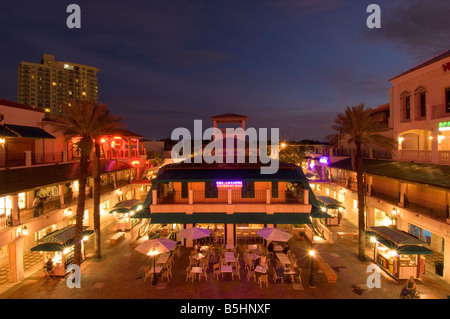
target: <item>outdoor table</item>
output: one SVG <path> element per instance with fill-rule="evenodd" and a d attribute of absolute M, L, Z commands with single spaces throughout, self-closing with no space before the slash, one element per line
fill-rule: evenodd
<path fill-rule="evenodd" d="M 276 253 L 276 256 L 280 262 L 284 265 L 289 265 L 291 264 L 291 260 L 287 257 L 287 255 L 283 253 Z"/>
<path fill-rule="evenodd" d="M 260 256 L 254 253 L 248 255 L 252 260 L 256 260 L 260 258 Z"/>
<path fill-rule="evenodd" d="M 224 274 L 222 273 L 227 273 L 231 274 L 232 272 L 232 266 L 230 266 L 222 265 L 221 268 L 221 273 Z"/>
<path fill-rule="evenodd" d="M 189 271 L 195 275 L 195 276 L 201 274 L 203 269 L 201 268 L 203 267 L 192 267 L 191 271 Z"/>
<path fill-rule="evenodd" d="M 156 264 L 165 264 L 170 256 L 170 253 L 166 253 L 159 255 L 159 256 L 157 260 Z"/>
<path fill-rule="evenodd" d="M 250 244 L 249 246 L 248 244 L 248 249 L 251 250 L 256 250 L 257 249 L 257 245 L 255 244 Z"/>
<path fill-rule="evenodd" d="M 201 246 L 200 249 L 200 251 L 209 251 L 209 246 Z"/>
<path fill-rule="evenodd" d="M 204 255 L 200 253 L 196 254 L 195 254 L 191 257 L 197 260 L 199 260 L 205 258 L 205 255 Z"/>
<path fill-rule="evenodd" d="M 274 251 L 283 251 L 283 247 L 278 245 L 274 247 Z"/>
<path fill-rule="evenodd" d="M 267 272 L 267 268 L 266 266 L 262 266 L 258 265 L 255 269 L 255 272 L 259 273 L 264 274 Z"/>
<path fill-rule="evenodd" d="M 227 263 L 231 263 L 236 261 L 236 260 L 235 256 L 233 252 L 225 252 L 225 260 Z"/>
<path fill-rule="evenodd" d="M 290 277 L 292 282 L 294 282 L 294 278 L 293 277 L 297 272 L 292 268 L 286 268 L 284 271 L 284 275 L 286 275 Z"/>

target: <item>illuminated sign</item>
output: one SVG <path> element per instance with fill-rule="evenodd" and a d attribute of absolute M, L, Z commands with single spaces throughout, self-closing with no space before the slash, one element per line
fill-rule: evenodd
<path fill-rule="evenodd" d="M 221 188 L 239 188 L 243 186 L 243 182 L 241 181 L 216 181 L 216 187 Z"/>
<path fill-rule="evenodd" d="M 329 161 L 328 157 L 322 156 L 321 156 L 319 160 L 320 163 L 323 164 L 328 164 L 329 162 Z"/>
<path fill-rule="evenodd" d="M 440 122 L 439 125 L 439 131 L 450 131 L 450 121 L 446 122 Z"/>

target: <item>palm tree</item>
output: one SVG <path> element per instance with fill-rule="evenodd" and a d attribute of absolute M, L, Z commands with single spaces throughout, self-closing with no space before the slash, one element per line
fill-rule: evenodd
<path fill-rule="evenodd" d="M 55 130 L 63 133 L 67 139 L 77 138 L 75 145 L 80 152 L 79 185 L 79 192 L 77 204 L 75 231 L 74 263 L 80 265 L 82 261 L 81 244 L 83 229 L 83 219 L 85 207 L 86 183 L 88 174 L 89 160 L 94 144 L 94 139 L 105 132 L 116 128 L 121 119 L 110 114 L 106 105 L 100 105 L 88 100 L 82 100 L 80 101 L 72 101 L 63 105 L 61 114 L 50 116 L 50 120 L 54 121 Z M 98 197 L 98 203 L 94 205 L 94 210 L 97 209 L 98 214 L 97 218 L 94 211 L 94 226 L 96 249 L 100 248 L 99 202 L 100 194 L 98 184 L 94 190 Z M 100 163 L 96 160 L 94 175 L 100 177 Z"/>
<path fill-rule="evenodd" d="M 363 180 L 362 156 L 361 149 L 363 145 L 367 146 L 371 145 L 380 147 L 392 151 L 396 149 L 396 141 L 392 138 L 379 134 L 387 129 L 373 113 L 371 108 L 366 109 L 362 103 L 361 105 L 346 108 L 345 114 L 338 114 L 334 122 L 336 124 L 331 127 L 338 132 L 327 137 L 331 145 L 337 146 L 346 144 L 354 148 L 354 158 L 352 155 L 352 160 L 353 170 L 356 171 L 357 181 L 358 205 L 358 220 L 359 242 L 359 248 L 358 257 L 361 261 L 365 261 L 365 186 Z"/>

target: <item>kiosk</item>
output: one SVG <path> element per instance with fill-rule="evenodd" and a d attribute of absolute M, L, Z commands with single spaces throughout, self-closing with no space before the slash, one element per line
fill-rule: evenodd
<path fill-rule="evenodd" d="M 43 268 L 50 257 L 53 262 L 54 269 L 53 274 L 55 276 L 65 276 L 67 272 L 67 267 L 73 262 L 74 254 L 74 243 L 75 225 L 70 225 L 53 232 L 40 239 L 37 241 L 38 245 L 32 248 L 31 251 L 37 251 L 41 252 L 43 259 Z M 82 255 L 82 260 L 84 260 L 84 243 L 93 232 L 92 230 L 87 230 L 87 226 L 83 226 Z"/>
<path fill-rule="evenodd" d="M 392 276 L 397 279 L 409 279 L 411 275 L 415 278 L 419 278 L 421 274 L 425 274 L 425 258 L 421 255 L 431 254 L 434 252 L 426 247 L 427 243 L 420 240 L 410 234 L 392 227 L 381 226 L 379 227 L 371 227 L 367 232 L 374 250 L 374 259 L 375 263 Z"/>
<path fill-rule="evenodd" d="M 322 219 L 324 219 L 324 224 L 327 226 L 339 226 L 341 221 L 342 216 L 342 212 L 345 208 L 343 204 L 341 202 L 334 199 L 330 197 L 324 196 L 316 196 L 322 207 L 322 211 L 328 215 Z"/>
<path fill-rule="evenodd" d="M 134 214 L 143 209 L 143 202 L 139 200 L 135 199 L 131 199 L 117 203 L 109 212 L 115 216 L 117 230 L 121 231 L 125 231 L 130 230 L 139 222 L 137 218 L 132 218 Z"/>

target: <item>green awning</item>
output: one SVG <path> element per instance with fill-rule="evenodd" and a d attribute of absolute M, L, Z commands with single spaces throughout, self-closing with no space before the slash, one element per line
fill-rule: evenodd
<path fill-rule="evenodd" d="M 326 196 L 316 196 L 317 199 L 328 209 L 334 209 L 345 208 L 341 202 L 330 197 Z"/>
<path fill-rule="evenodd" d="M 66 246 L 60 244 L 54 243 L 42 243 L 44 244 L 40 244 L 31 248 L 31 251 L 38 251 L 57 252 L 62 252 Z"/>
<path fill-rule="evenodd" d="M 380 227 L 373 227 L 365 233 L 369 237 L 375 237 L 379 243 L 393 250 L 397 251 L 398 254 L 411 255 L 419 254 L 422 255 L 431 254 L 434 252 L 426 247 L 427 243 L 422 241 L 411 235 L 405 232 L 389 227 L 382 226 Z M 398 243 L 400 240 L 404 244 Z"/>
<path fill-rule="evenodd" d="M 42 129 L 38 127 L 25 126 L 17 125 L 5 124 L 4 126 L 9 130 L 20 137 L 25 138 L 51 139 L 55 139 L 55 137 Z"/>
<path fill-rule="evenodd" d="M 276 213 L 272 214 L 260 213 L 240 213 L 228 214 L 218 212 L 220 213 L 195 213 L 191 214 L 181 213 L 151 213 L 151 224 L 168 224 L 172 223 L 183 224 L 209 223 L 228 224 L 256 223 L 263 224 L 310 224 L 311 222 L 309 213 Z"/>

